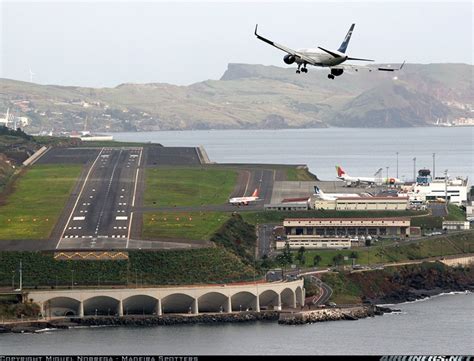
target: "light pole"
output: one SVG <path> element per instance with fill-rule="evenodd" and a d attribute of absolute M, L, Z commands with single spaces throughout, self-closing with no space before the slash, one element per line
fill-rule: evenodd
<path fill-rule="evenodd" d="M 386 177 L 387 183 L 389 183 L 389 179 L 388 172 L 389 168 L 390 167 L 386 166 Z"/>
<path fill-rule="evenodd" d="M 413 165 L 413 180 L 415 184 L 416 182 L 416 157 L 414 157 L 413 160 L 414 164 Z"/>
<path fill-rule="evenodd" d="M 435 179 L 435 157 L 436 153 L 432 153 L 433 161 L 433 172 L 432 179 Z"/>
<path fill-rule="evenodd" d="M 19 280 L 19 289 L 21 292 L 22 288 L 22 260 L 20 260 L 20 264 L 19 275 L 20 279 Z"/>
<path fill-rule="evenodd" d="M 71 272 L 71 290 L 74 286 L 74 269 L 72 269 Z"/>
<path fill-rule="evenodd" d="M 398 179 L 399 175 L 399 160 L 398 155 L 399 157 L 399 152 L 396 152 L 396 176 Z"/>
<path fill-rule="evenodd" d="M 13 271 L 12 272 L 12 289 L 14 290 L 15 289 L 14 285 L 15 273 L 17 272 Z"/>

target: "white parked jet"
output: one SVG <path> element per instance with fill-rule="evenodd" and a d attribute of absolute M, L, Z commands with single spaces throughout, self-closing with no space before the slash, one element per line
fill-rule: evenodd
<path fill-rule="evenodd" d="M 282 45 L 276 43 L 261 36 L 257 33 L 258 23 L 255 28 L 255 34 L 257 38 L 287 53 L 282 60 L 287 64 L 291 64 L 296 63 L 298 67 L 295 73 L 307 73 L 308 69 L 305 66 L 310 65 L 321 67 L 329 67 L 331 72 L 328 76 L 328 78 L 332 79 L 343 74 L 344 70 L 352 70 L 357 71 L 362 70 L 366 70 L 370 72 L 375 69 L 379 71 L 387 71 L 391 72 L 402 69 L 404 62 L 400 67 L 396 69 L 389 67 L 381 67 L 375 68 L 345 64 L 341 64 L 347 60 L 366 61 L 372 61 L 374 60 L 361 58 L 349 57 L 345 53 L 355 26 L 355 24 L 352 24 L 344 40 L 338 49 L 339 50 L 331 50 L 321 47 L 314 49 L 309 48 L 294 50 Z"/>
<path fill-rule="evenodd" d="M 390 184 L 391 185 L 401 184 L 403 183 L 400 179 L 392 177 L 387 178 L 377 177 L 363 177 L 349 176 L 340 166 L 336 166 L 337 178 L 343 180 L 349 186 L 353 184 L 357 185 L 363 183 L 370 185 Z M 376 173 L 376 174 L 380 174 L 380 170 Z"/>
<path fill-rule="evenodd" d="M 314 186 L 314 195 L 318 198 L 322 199 L 323 200 L 336 200 L 337 198 L 350 197 L 360 197 L 360 194 L 340 193 L 324 193 L 318 186 Z"/>
<path fill-rule="evenodd" d="M 229 199 L 229 203 L 233 205 L 247 205 L 252 202 L 259 201 L 258 192 L 259 194 L 258 189 L 259 188 L 255 189 L 251 196 L 237 197 L 231 198 Z"/>

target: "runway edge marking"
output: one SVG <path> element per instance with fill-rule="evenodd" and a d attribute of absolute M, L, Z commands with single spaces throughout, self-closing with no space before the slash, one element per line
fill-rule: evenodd
<path fill-rule="evenodd" d="M 81 188 L 81 190 L 78 196 L 68 219 L 62 232 L 56 247 L 57 250 L 59 246 L 69 223 L 74 213 L 80 198 L 82 194 L 88 179 L 96 163 L 100 157 L 104 149 L 102 147 L 98 155 L 91 166 L 88 172 Z"/>
<path fill-rule="evenodd" d="M 143 152 L 143 148 L 140 149 L 140 154 L 137 166 L 137 169 L 135 179 L 134 192 L 132 200 L 132 206 L 131 204 L 132 210 L 135 205 L 137 187 L 138 183 L 138 179 L 141 162 Z M 129 248 L 129 244 L 131 232 L 133 217 L 133 210 L 131 211 L 128 229 L 128 233 L 127 237 L 126 248 Z"/>

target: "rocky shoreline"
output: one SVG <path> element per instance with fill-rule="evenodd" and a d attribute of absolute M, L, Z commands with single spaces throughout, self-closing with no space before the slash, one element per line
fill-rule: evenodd
<path fill-rule="evenodd" d="M 356 320 L 369 317 L 373 317 L 377 315 L 382 315 L 385 313 L 399 312 L 400 310 L 391 309 L 386 307 L 382 307 L 373 305 L 353 305 L 355 306 L 343 307 L 325 308 L 298 312 L 289 314 L 287 313 L 281 313 L 278 323 L 286 325 L 296 325 L 319 322 L 343 320 Z"/>
<path fill-rule="evenodd" d="M 67 329 L 79 327 L 109 326 L 129 326 L 138 327 L 145 326 L 193 324 L 238 323 L 260 321 L 276 321 L 280 324 L 294 325 L 315 322 L 320 322 L 338 320 L 354 320 L 367 317 L 372 317 L 386 313 L 394 312 L 394 310 L 384 307 L 360 305 L 354 305 L 353 307 L 337 308 L 327 308 L 314 310 L 289 312 L 273 311 L 230 313 L 205 314 L 193 315 L 173 315 L 155 316 L 151 315 L 139 316 L 93 316 L 81 318 L 64 318 L 52 320 L 43 320 L 28 322 L 14 322 L 0 326 L 0 333 L 33 333 L 51 329 Z"/>

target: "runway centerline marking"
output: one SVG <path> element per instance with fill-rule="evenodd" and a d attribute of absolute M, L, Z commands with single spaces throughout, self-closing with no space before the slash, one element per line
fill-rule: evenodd
<path fill-rule="evenodd" d="M 71 220 L 80 198 L 83 192 L 88 179 L 92 171 L 92 170 L 100 157 L 101 153 L 103 152 L 104 148 L 101 148 L 101 150 L 91 166 L 85 178 L 79 194 L 74 205 L 69 217 L 64 228 L 59 240 L 56 246 L 56 250 L 58 248 L 62 238 L 64 237 L 64 232 L 65 234 L 68 225 Z"/>

